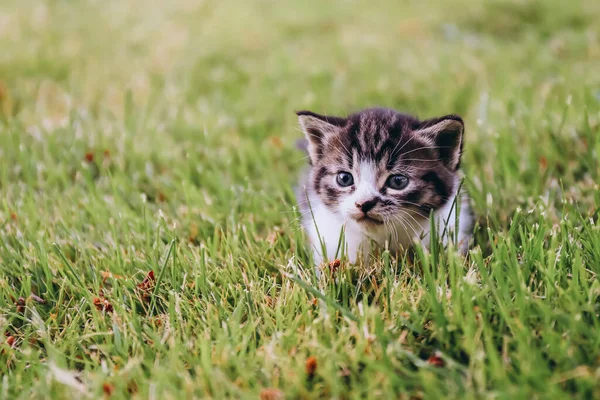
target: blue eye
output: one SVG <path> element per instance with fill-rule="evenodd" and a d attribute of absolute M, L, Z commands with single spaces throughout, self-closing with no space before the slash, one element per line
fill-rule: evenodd
<path fill-rule="evenodd" d="M 336 180 L 339 186 L 346 187 L 351 185 L 354 183 L 353 176 L 349 173 L 345 172 L 341 172 L 337 174 Z"/>
<path fill-rule="evenodd" d="M 392 175 L 388 178 L 386 182 L 387 186 L 391 188 L 391 189 L 400 190 L 404 189 L 408 184 L 409 182 L 408 178 L 406 176 L 398 174 L 399 175 Z"/>

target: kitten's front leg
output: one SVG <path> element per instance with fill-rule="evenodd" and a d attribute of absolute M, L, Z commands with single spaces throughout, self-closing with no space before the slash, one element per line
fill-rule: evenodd
<path fill-rule="evenodd" d="M 324 262 L 333 260 L 336 256 L 341 233 L 343 229 L 343 224 L 336 219 L 334 215 L 321 205 L 317 204 L 314 208 L 314 217 L 305 221 L 305 227 L 309 236 L 313 251 L 313 261 L 318 270 L 320 265 Z"/>
<path fill-rule="evenodd" d="M 345 259 L 351 264 L 355 264 L 362 260 L 364 266 L 369 263 L 370 248 L 368 243 L 353 243 L 345 239 L 342 245 L 344 247 L 339 249 L 339 252 L 336 252 L 339 242 L 339 236 L 336 242 L 335 240 L 335 247 L 331 246 L 326 246 L 327 255 L 323 255 L 320 247 L 318 248 L 313 245 L 313 260 L 318 278 L 320 276 L 320 272 L 324 267 L 324 263 L 328 263 L 334 261 L 336 258 L 341 259 Z M 331 238 L 330 244 L 333 244 L 333 238 Z"/>
<path fill-rule="evenodd" d="M 329 220 L 327 225 L 322 221 L 313 228 L 309 230 L 313 247 L 313 260 L 316 266 L 320 266 L 324 262 L 330 262 L 337 258 L 343 258 L 347 259 L 349 263 L 354 264 L 358 262 L 362 253 L 365 264 L 368 260 L 369 254 L 369 244 L 361 233 L 348 228 L 345 224 L 334 220 Z"/>

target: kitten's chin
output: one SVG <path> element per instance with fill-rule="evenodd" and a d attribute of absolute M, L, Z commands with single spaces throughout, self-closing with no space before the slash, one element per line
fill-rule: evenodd
<path fill-rule="evenodd" d="M 371 228 L 378 227 L 384 224 L 384 221 L 378 218 L 366 215 L 362 215 L 357 217 L 353 217 L 354 221 L 362 227 L 365 228 Z"/>

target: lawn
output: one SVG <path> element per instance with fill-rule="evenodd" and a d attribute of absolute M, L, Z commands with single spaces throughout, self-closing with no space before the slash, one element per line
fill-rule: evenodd
<path fill-rule="evenodd" d="M 247 398 L 251 399 L 366 398 L 600 398 L 600 1 L 583 1 L 347 1 L 189 0 L 147 2 L 143 0 L 2 0 L 0 8 L 0 399 L 39 398 Z M 474 247 L 466 259 L 436 246 L 427 252 L 417 249 L 414 259 L 382 253 L 369 268 L 344 264 L 317 276 L 300 226 L 292 188 L 306 161 L 294 144 L 301 135 L 294 111 L 304 109 L 340 115 L 373 105 L 391 107 L 425 118 L 457 112 L 465 119 L 464 187 L 469 191 L 477 218 Z"/>

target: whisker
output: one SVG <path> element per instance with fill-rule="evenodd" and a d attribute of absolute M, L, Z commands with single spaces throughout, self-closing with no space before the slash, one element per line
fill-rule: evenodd
<path fill-rule="evenodd" d="M 425 146 L 414 149 L 401 154 L 404 155 L 409 154 L 414 152 L 426 149 L 437 149 L 448 148 L 452 148 L 452 146 Z"/>
<path fill-rule="evenodd" d="M 429 216 L 428 214 L 421 210 L 422 205 L 415 203 L 403 200 L 400 200 L 401 204 L 407 205 L 411 205 L 416 207 L 419 209 L 415 210 L 413 209 L 416 213 L 424 218 L 428 218 Z"/>
<path fill-rule="evenodd" d="M 401 211 L 400 215 L 397 215 L 398 218 L 403 220 L 406 224 L 410 226 L 413 232 L 416 234 L 416 229 L 415 227 L 410 220 L 404 218 L 404 214 L 405 215 L 411 216 L 408 213 Z M 417 224 L 418 227 L 418 223 L 414 222 Z"/>
<path fill-rule="evenodd" d="M 397 151 L 397 149 L 401 142 L 399 140 L 398 142 L 390 154 L 392 158 L 396 153 L 396 151 L 401 152 L 404 147 L 414 139 L 418 135 L 412 135 L 410 139 L 403 144 Z"/>
<path fill-rule="evenodd" d="M 411 229 L 414 235 L 416 233 L 413 226 L 408 223 L 408 221 L 407 221 L 402 218 L 398 216 L 396 216 L 398 222 L 402 225 L 405 232 L 409 237 L 412 236 L 407 227 Z"/>
<path fill-rule="evenodd" d="M 390 225 L 395 227 L 395 223 L 398 222 L 400 223 L 401 227 L 404 231 L 406 234 L 407 232 L 406 228 L 403 224 L 402 221 L 398 221 L 394 216 L 389 217 Z M 396 236 L 394 245 L 397 246 L 399 241 L 399 233 L 396 229 Z"/>
<path fill-rule="evenodd" d="M 424 162 L 422 166 L 420 165 L 414 165 L 410 163 L 404 165 L 400 165 L 398 169 L 399 173 L 403 173 L 409 176 L 413 176 L 413 178 L 420 179 L 420 175 L 422 175 L 422 171 L 435 171 L 437 166 L 436 164 L 430 163 L 438 160 L 410 160 L 413 161 Z"/>
<path fill-rule="evenodd" d="M 402 212 L 405 216 L 406 215 L 412 219 L 417 227 L 421 230 L 422 230 L 422 228 L 421 224 L 417 221 L 415 217 L 408 212 L 403 210 L 401 210 L 401 214 Z"/>
<path fill-rule="evenodd" d="M 395 223 L 399 223 L 403 229 L 406 234 L 410 234 L 409 233 L 407 229 L 407 226 L 405 225 L 405 221 L 404 221 L 397 215 L 392 215 L 391 217 L 390 215 L 390 220 Z M 398 239 L 399 241 L 399 236 Z"/>
<path fill-rule="evenodd" d="M 433 167 L 429 166 L 424 166 L 422 167 L 410 165 L 402 165 L 401 168 L 400 173 L 406 173 L 410 174 L 414 171 L 431 171 Z M 420 161 L 431 161 L 429 160 L 417 160 Z"/>
<path fill-rule="evenodd" d="M 390 239 L 392 240 L 392 244 L 391 242 L 390 245 L 396 247 L 398 240 L 398 234 L 396 229 L 392 222 L 388 218 L 384 217 L 383 219 L 386 227 L 391 233 Z"/>
<path fill-rule="evenodd" d="M 400 159 L 403 161 L 423 162 L 436 162 L 443 161 L 443 159 L 439 158 L 435 159 Z"/>
<path fill-rule="evenodd" d="M 390 224 L 393 228 L 395 239 L 395 241 L 394 246 L 396 247 L 398 246 L 399 238 L 399 233 L 396 226 L 390 222 Z"/>
<path fill-rule="evenodd" d="M 340 142 L 339 142 L 341 146 L 342 146 L 345 151 L 347 156 L 351 159 L 353 158 L 353 155 L 351 151 L 347 149 L 347 148 L 343 143 L 343 141 L 342 143 L 340 139 Z"/>
<path fill-rule="evenodd" d="M 417 231 L 418 230 L 422 230 L 421 226 L 412 215 L 404 210 L 400 210 L 400 215 L 396 215 L 397 218 L 401 219 L 410 226 L 416 236 L 418 236 Z M 414 222 L 414 223 L 407 219 L 403 216 L 407 216 L 411 217 Z"/>
<path fill-rule="evenodd" d="M 417 203 L 412 202 L 405 200 L 401 200 L 399 201 L 403 204 L 415 205 L 413 206 L 421 207 L 421 205 Z"/>

